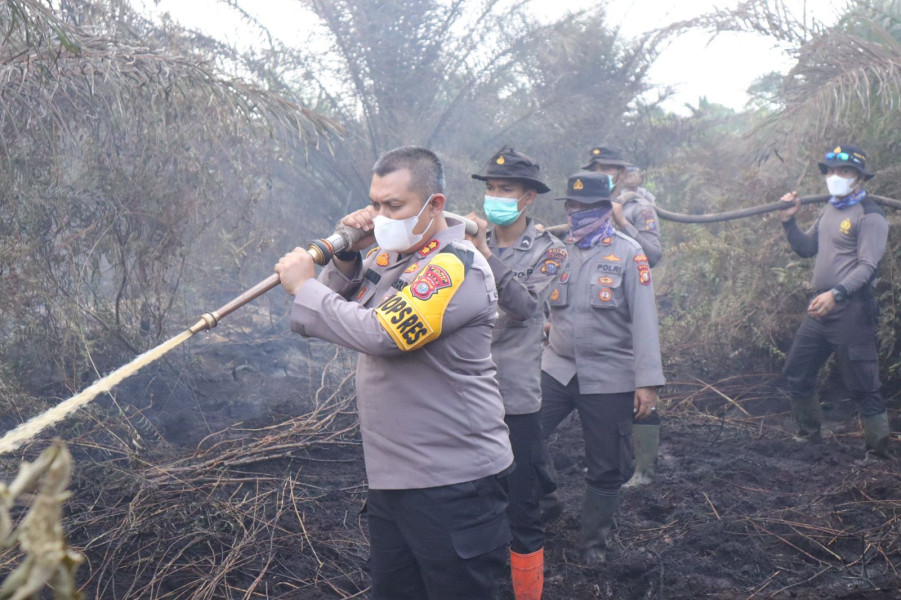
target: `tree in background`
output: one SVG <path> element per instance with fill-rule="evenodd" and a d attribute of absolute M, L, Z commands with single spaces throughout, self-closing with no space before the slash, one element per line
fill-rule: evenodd
<path fill-rule="evenodd" d="M 332 196 L 330 207 L 358 206 L 366 201 L 369 169 L 382 151 L 404 144 L 425 145 L 437 151 L 446 162 L 452 209 L 464 198 L 473 194 L 469 174 L 477 169 L 483 157 L 508 142 L 539 158 L 547 171 L 562 182 L 594 142 L 626 127 L 625 115 L 648 88 L 645 77 L 655 53 L 648 39 L 626 42 L 607 25 L 602 10 L 564 17 L 554 23 L 541 24 L 528 11 L 528 2 L 510 3 L 494 0 L 479 5 L 461 0 L 384 0 L 361 2 L 342 0 L 311 0 L 308 4 L 324 29 L 305 46 L 313 50 L 294 49 L 310 85 L 305 92 L 314 94 L 316 106 L 348 128 L 348 136 L 336 146 L 335 158 L 320 155 L 303 170 L 317 197 Z"/>
<path fill-rule="evenodd" d="M 19 381 L 34 384 L 63 380 L 69 389 L 77 389 L 91 370 L 104 369 L 160 339 L 173 312 L 179 315 L 186 281 L 225 280 L 235 272 L 228 252 L 248 242 L 248 228 L 232 239 L 260 192 L 265 162 L 305 144 L 318 144 L 339 128 L 286 95 L 273 94 L 256 83 L 222 77 L 210 61 L 170 30 L 166 49 L 153 42 L 155 30 L 120 1 L 67 1 L 55 12 L 40 0 L 11 0 L 0 7 L 5 42 L 0 52 L 0 286 L 0 359 L 10 362 Z"/>
<path fill-rule="evenodd" d="M 684 26 L 698 26 L 713 31 L 751 31 L 771 35 L 775 42 L 788 45 L 798 62 L 782 81 L 766 80 L 766 100 L 755 113 L 726 114 L 711 120 L 712 111 L 702 105 L 682 124 L 683 134 L 664 160 L 657 159 L 653 177 L 666 206 L 692 212 L 713 212 L 775 201 L 787 190 L 797 189 L 806 194 L 826 193 L 815 164 L 830 144 L 845 141 L 865 147 L 878 175 L 867 187 L 872 193 L 898 198 L 901 193 L 897 144 L 890 132 L 898 128 L 899 77 L 898 26 L 901 10 L 897 2 L 875 1 L 852 4 L 834 28 L 796 18 L 778 0 L 753 0 L 732 11 L 719 11 Z M 672 247 L 659 278 L 666 323 L 666 351 L 686 372 L 703 364 L 710 373 L 724 374 L 739 368 L 778 371 L 808 296 L 804 289 L 810 265 L 790 252 L 776 217 L 767 216 L 715 226 L 663 226 L 666 243 Z M 887 385 L 896 382 L 899 369 L 895 283 L 898 277 L 898 234 L 892 231 L 880 274 L 878 291 L 883 309 L 880 336 L 881 363 L 888 369 Z M 801 221 L 810 222 L 816 209 L 809 208 Z"/>

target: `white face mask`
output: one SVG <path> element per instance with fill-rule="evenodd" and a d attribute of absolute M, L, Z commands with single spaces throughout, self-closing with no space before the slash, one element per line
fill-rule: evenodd
<path fill-rule="evenodd" d="M 420 241 L 432 222 L 431 218 L 423 233 L 414 234 L 413 230 L 418 222 L 420 216 L 434 196 L 433 193 L 426 201 L 417 215 L 404 219 L 391 219 L 378 214 L 373 220 L 374 226 L 374 233 L 377 243 L 381 249 L 391 252 L 405 252 Z"/>
<path fill-rule="evenodd" d="M 834 196 L 840 198 L 847 196 L 853 192 L 853 185 L 857 178 L 846 178 L 836 174 L 826 177 L 826 182 L 829 193 Z"/>

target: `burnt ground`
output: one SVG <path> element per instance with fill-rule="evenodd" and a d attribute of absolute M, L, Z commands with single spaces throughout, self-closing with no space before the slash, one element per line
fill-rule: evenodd
<path fill-rule="evenodd" d="M 150 366 L 55 431 L 66 439 L 76 459 L 76 476 L 65 525 L 71 545 L 88 557 L 78 576 L 87 598 L 268 598 L 301 599 L 364 598 L 366 594 L 365 480 L 353 406 L 352 354 L 284 333 L 286 326 L 256 312 L 244 328 L 241 320 L 197 337 L 185 351 L 190 366 L 174 361 Z M 615 537 L 616 550 L 609 563 L 595 569 L 580 565 L 578 519 L 584 476 L 580 427 L 575 417 L 564 422 L 551 444 L 566 510 L 548 529 L 545 600 L 589 599 L 885 599 L 901 597 L 901 461 L 861 464 L 863 439 L 854 408 L 833 389 L 826 397 L 827 440 L 818 446 L 793 443 L 787 399 L 774 387 L 774 373 L 733 375 L 712 383 L 672 383 L 663 392 L 663 429 L 657 483 L 624 492 Z M 901 405 L 896 394 L 888 394 L 893 432 L 901 431 Z M 5 458 L 2 477 L 8 480 L 17 462 Z M 513 600 L 508 580 L 503 582 L 502 600 Z M 46 445 L 46 436 L 28 451 L 30 457 Z M 16 556 L 7 552 L 4 564 L 13 564 Z"/>

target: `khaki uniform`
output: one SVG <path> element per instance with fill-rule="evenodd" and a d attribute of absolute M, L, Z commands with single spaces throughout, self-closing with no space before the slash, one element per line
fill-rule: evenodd
<path fill-rule="evenodd" d="M 326 266 L 317 281 L 307 281 L 295 299 L 292 311 L 292 330 L 330 341 L 360 352 L 356 376 L 359 415 L 369 488 L 376 490 L 430 488 L 470 481 L 498 474 L 513 462 L 490 350 L 492 327 L 497 317 L 495 282 L 485 259 L 463 238 L 464 228 L 461 222 L 448 219 L 449 226 L 415 254 L 404 256 L 374 249 L 362 262 L 358 257 L 353 277 L 347 278 L 333 265 Z"/>
<path fill-rule="evenodd" d="M 633 391 L 639 387 L 661 386 L 665 383 L 660 352 L 657 314 L 649 264 L 638 243 L 620 232 L 588 249 L 568 245 L 568 263 L 549 298 L 551 327 L 548 344 L 542 356 L 542 370 L 564 386 L 577 374 L 580 394 L 608 394 Z"/>
<path fill-rule="evenodd" d="M 492 255 L 488 262 L 496 280 L 500 313 L 493 332 L 492 353 L 498 372 L 497 378 L 507 415 L 532 414 L 540 409 L 540 367 L 544 323 L 545 319 L 544 308 L 552 284 L 562 273 L 567 254 L 563 242 L 547 232 L 539 231 L 530 219 L 527 227 L 517 243 L 500 253 L 493 238 L 488 240 Z"/>

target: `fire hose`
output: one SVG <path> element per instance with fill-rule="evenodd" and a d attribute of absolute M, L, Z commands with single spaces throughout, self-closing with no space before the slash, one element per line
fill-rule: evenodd
<path fill-rule="evenodd" d="M 62 420 L 101 393 L 110 391 L 113 387 L 142 368 L 158 359 L 187 340 L 200 331 L 212 329 L 224 317 L 277 286 L 280 282 L 278 274 L 273 274 L 216 310 L 203 314 L 197 322 L 188 329 L 138 356 L 130 362 L 98 380 L 77 394 L 10 430 L 0 440 L 0 455 L 13 451 L 48 427 Z M 350 247 L 369 233 L 360 229 L 340 225 L 332 235 L 312 242 L 307 249 L 316 264 L 326 265 L 335 254 Z M 444 215 L 464 222 L 466 234 L 473 235 L 478 231 L 475 222 L 446 211 Z"/>
<path fill-rule="evenodd" d="M 780 201 L 768 204 L 718 213 L 690 214 L 671 212 L 655 204 L 654 209 L 660 218 L 669 221 L 687 224 L 705 224 L 723 222 L 790 208 L 794 204 Z M 868 194 L 867 198 L 884 207 L 896 209 L 901 209 L 901 201 L 877 195 Z M 802 205 L 806 205 L 826 202 L 830 199 L 830 195 L 801 196 L 800 201 Z M 568 223 L 545 228 L 551 233 L 558 236 L 568 233 L 569 229 Z"/>

